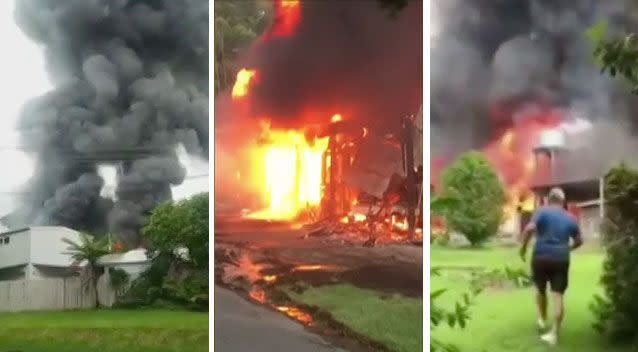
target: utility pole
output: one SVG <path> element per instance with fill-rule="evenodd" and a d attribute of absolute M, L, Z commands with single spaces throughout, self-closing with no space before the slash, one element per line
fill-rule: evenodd
<path fill-rule="evenodd" d="M 414 240 L 414 237 L 416 225 L 416 192 L 417 192 L 415 179 L 414 160 L 414 121 L 413 116 L 407 116 L 403 118 L 403 147 L 404 153 L 403 157 L 404 161 L 406 175 L 407 207 L 408 233 L 408 237 L 410 241 Z"/>

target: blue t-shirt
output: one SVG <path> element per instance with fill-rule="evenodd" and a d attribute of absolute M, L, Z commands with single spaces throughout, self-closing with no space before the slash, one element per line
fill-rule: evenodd
<path fill-rule="evenodd" d="M 548 206 L 538 209 L 530 221 L 535 222 L 536 230 L 536 240 L 533 253 L 533 258 L 545 258 L 558 261 L 569 261 L 570 255 L 570 238 L 575 238 L 579 233 L 579 228 L 577 223 L 573 217 L 566 211 L 557 207 Z"/>

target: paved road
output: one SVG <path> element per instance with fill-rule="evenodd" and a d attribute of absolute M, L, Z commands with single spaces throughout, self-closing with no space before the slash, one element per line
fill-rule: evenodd
<path fill-rule="evenodd" d="M 251 303 L 229 290 L 215 286 L 215 329 L 214 343 L 216 351 L 229 352 L 281 352 L 285 351 L 298 352 L 346 352 L 331 346 L 320 337 L 308 332 L 299 324 L 282 315 Z"/>

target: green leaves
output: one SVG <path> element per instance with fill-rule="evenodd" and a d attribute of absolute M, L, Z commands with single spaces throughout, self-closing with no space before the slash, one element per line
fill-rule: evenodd
<path fill-rule="evenodd" d="M 439 306 L 437 300 L 448 290 L 444 288 L 436 290 L 430 293 L 430 328 L 432 332 L 443 322 L 452 328 L 458 327 L 464 329 L 467 325 L 470 319 L 470 307 L 473 305 L 475 297 L 481 292 L 482 288 L 472 287 L 470 293 L 465 293 L 461 296 L 462 301 L 455 302 L 452 310 L 447 310 Z M 444 343 L 431 335 L 430 351 L 453 352 L 460 351 L 455 345 Z M 436 276 L 441 275 L 441 269 L 435 267 L 431 269 L 431 276 Z"/>
<path fill-rule="evenodd" d="M 608 32 L 609 23 L 605 20 L 604 20 L 599 22 L 595 25 L 590 28 L 586 33 L 587 37 L 589 38 L 592 43 L 597 44 L 602 42 L 605 38 Z"/>
<path fill-rule="evenodd" d="M 607 39 L 609 28 L 607 21 L 602 21 L 597 24 L 588 30 L 587 35 L 594 47 L 593 52 L 593 56 L 595 63 L 601 67 L 601 73 L 608 73 L 612 77 L 620 76 L 627 82 L 634 93 L 638 93 L 638 43 L 636 39 L 636 35 L 632 33 Z"/>
<path fill-rule="evenodd" d="M 451 228 L 465 235 L 472 245 L 480 245 L 489 238 L 495 235 L 502 221 L 505 201 L 505 191 L 499 177 L 485 158 L 479 152 L 470 152 L 460 156 L 456 161 L 443 172 L 442 179 L 442 197 L 455 200 L 453 206 L 448 206 L 445 215 Z"/>
<path fill-rule="evenodd" d="M 236 69 L 233 64 L 237 59 L 240 52 L 251 44 L 269 25 L 272 14 L 272 9 L 261 5 L 259 1 L 253 0 L 232 1 L 228 0 L 219 0 L 214 2 L 215 18 L 215 28 L 214 83 L 215 95 L 224 90 L 234 83 Z"/>
<path fill-rule="evenodd" d="M 456 207 L 458 207 L 459 203 L 458 199 L 447 197 L 448 198 L 442 197 L 436 197 L 432 196 L 430 203 L 430 212 L 434 214 L 441 215 L 448 211 L 452 210 Z"/>
<path fill-rule="evenodd" d="M 188 248 L 189 260 L 195 268 L 208 268 L 209 230 L 208 214 L 209 202 L 208 193 L 203 193 L 175 204 L 169 203 L 161 204 L 152 211 L 147 223 L 142 230 L 144 236 L 151 241 L 153 248 L 163 253 L 174 255 L 176 251 L 182 248 Z"/>
<path fill-rule="evenodd" d="M 64 254 L 70 255 L 76 262 L 81 262 L 86 260 L 90 265 L 94 266 L 99 258 L 110 253 L 109 242 L 109 238 L 105 236 L 98 238 L 84 233 L 80 233 L 80 242 L 75 242 L 69 239 L 65 238 L 62 241 L 69 245 L 69 246 Z"/>
<path fill-rule="evenodd" d="M 604 294 L 595 296 L 589 307 L 596 319 L 594 328 L 607 336 L 609 340 L 616 343 L 635 344 L 638 338 L 638 302 L 635 297 L 638 293 L 638 229 L 638 171 L 622 164 L 609 170 L 605 177 L 605 215 L 602 228 L 602 241 L 606 254 L 603 266 L 603 274 L 600 280 L 604 290 Z"/>

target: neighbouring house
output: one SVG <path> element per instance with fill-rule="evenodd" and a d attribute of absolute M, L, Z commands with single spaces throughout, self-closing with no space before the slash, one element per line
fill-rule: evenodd
<path fill-rule="evenodd" d="M 142 273 L 151 266 L 151 260 L 147 255 L 146 249 L 139 248 L 122 253 L 114 253 L 103 256 L 98 261 L 98 265 L 104 267 L 106 273 L 113 269 L 119 269 L 124 271 L 128 274 L 131 281 L 135 280 Z"/>
<path fill-rule="evenodd" d="M 0 281 L 7 280 L 30 280 L 50 278 L 61 278 L 78 275 L 78 268 L 81 264 L 75 263 L 70 254 L 65 254 L 69 245 L 62 240 L 66 238 L 75 242 L 80 242 L 80 234 L 76 231 L 65 227 L 53 226 L 35 226 L 0 232 Z"/>
<path fill-rule="evenodd" d="M 146 249 L 140 248 L 122 253 L 114 253 L 103 256 L 98 260 L 98 264 L 104 268 L 104 274 L 98 279 L 98 297 L 101 306 L 111 307 L 118 301 L 118 294 L 124 293 L 129 288 L 131 283 L 136 279 L 151 266 L 151 258 L 148 257 Z M 122 287 L 117 289 L 111 285 L 111 276 L 112 271 L 117 269 L 122 270 L 128 274 L 128 282 Z"/>

